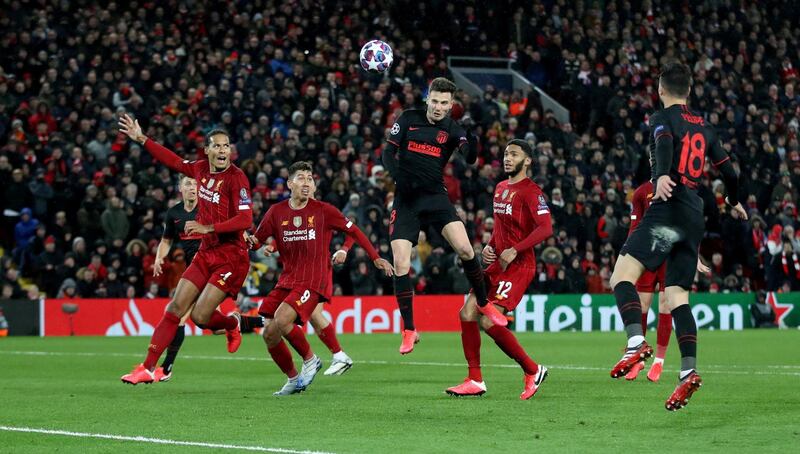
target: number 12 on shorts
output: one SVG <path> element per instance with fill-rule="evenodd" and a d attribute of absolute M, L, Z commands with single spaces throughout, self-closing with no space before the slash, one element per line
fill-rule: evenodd
<path fill-rule="evenodd" d="M 512 282 L 508 281 L 500 281 L 498 285 L 496 294 L 498 299 L 506 299 L 509 297 L 508 293 L 512 290 Z"/>

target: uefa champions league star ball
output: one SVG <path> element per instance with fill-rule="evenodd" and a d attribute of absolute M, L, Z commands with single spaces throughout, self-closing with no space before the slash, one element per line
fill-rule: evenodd
<path fill-rule="evenodd" d="M 373 40 L 368 42 L 361 48 L 360 55 L 360 64 L 363 69 L 372 73 L 384 73 L 391 67 L 393 60 L 393 53 L 391 47 L 386 43 L 380 40 Z"/>

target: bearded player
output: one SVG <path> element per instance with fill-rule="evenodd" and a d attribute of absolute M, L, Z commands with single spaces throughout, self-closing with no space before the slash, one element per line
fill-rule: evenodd
<path fill-rule="evenodd" d="M 151 383 L 155 380 L 154 372 L 158 359 L 174 338 L 181 318 L 194 303 L 190 317 L 197 326 L 214 331 L 225 329 L 229 353 L 236 353 L 241 343 L 238 315 L 226 316 L 216 309 L 228 295 L 235 298 L 249 271 L 249 259 L 243 232 L 252 226 L 252 215 L 249 183 L 244 173 L 231 163 L 231 145 L 229 136 L 224 130 L 214 129 L 207 134 L 205 144 L 207 160 L 187 161 L 144 135 L 138 121 L 124 114 L 119 121 L 120 131 L 142 146 L 156 159 L 172 169 L 198 181 L 198 212 L 196 221 L 186 221 L 184 232 L 190 235 L 202 235 L 201 245 L 191 264 L 183 274 L 163 317 L 156 327 L 150 342 L 145 361 L 120 379 L 128 384 Z"/>
<path fill-rule="evenodd" d="M 509 141 L 504 153 L 504 170 L 509 176 L 507 180 L 497 184 L 494 194 L 493 212 L 495 225 L 490 242 L 483 250 L 484 261 L 491 264 L 484 273 L 488 284 L 489 303 L 495 305 L 500 312 L 512 312 L 519 303 L 535 274 L 536 264 L 533 247 L 549 238 L 553 233 L 550 211 L 540 187 L 527 176 L 532 160 L 532 148 L 526 141 L 514 139 Z M 478 396 L 484 394 L 487 388 L 483 380 L 480 364 L 480 325 L 504 353 L 517 362 L 524 371 L 524 389 L 520 396 L 522 400 L 530 399 L 537 391 L 548 374 L 547 368 L 534 362 L 524 350 L 512 332 L 504 325 L 498 325 L 479 311 L 475 294 L 471 293 L 460 312 L 462 344 L 468 367 L 468 376 L 462 384 L 447 389 L 446 393 L 456 396 Z"/>
<path fill-rule="evenodd" d="M 332 205 L 312 199 L 314 184 L 311 163 L 301 161 L 290 165 L 288 184 L 291 194 L 289 199 L 271 206 L 259 225 L 255 235 L 256 245 L 265 243 L 269 237 L 274 238 L 275 249 L 281 252 L 281 257 L 284 268 L 276 286 L 262 303 L 258 313 L 267 319 L 263 337 L 271 357 L 288 379 L 286 383 L 275 395 L 288 395 L 303 391 L 310 385 L 321 366 L 321 361 L 313 352 L 302 329 L 294 322 L 299 318 L 302 323 L 308 321 L 319 303 L 330 300 L 332 293 L 332 267 L 329 255 L 330 245 L 334 232 L 339 231 L 354 237 L 357 243 L 366 250 L 374 265 L 388 276 L 393 276 L 393 268 L 386 260 L 381 258 L 362 231 Z M 296 370 L 292 356 L 283 338 L 284 336 L 303 359 L 301 371 Z"/>

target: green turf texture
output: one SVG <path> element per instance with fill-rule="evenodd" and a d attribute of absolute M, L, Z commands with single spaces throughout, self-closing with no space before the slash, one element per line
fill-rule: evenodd
<path fill-rule="evenodd" d="M 260 337 L 247 334 L 238 354 L 228 355 L 223 337 L 187 337 L 170 382 L 137 386 L 123 385 L 118 378 L 143 359 L 147 338 L 0 338 L 0 425 L 277 448 L 334 452 L 685 452 L 786 452 L 800 445 L 800 330 L 738 332 L 702 331 L 699 337 L 699 368 L 705 384 L 686 408 L 675 413 L 664 410 L 664 402 L 675 386 L 679 357 L 676 343 L 672 338 L 662 382 L 650 383 L 643 372 L 635 382 L 610 379 L 608 371 L 620 356 L 625 336 L 620 333 L 571 333 L 521 334 L 521 342 L 535 360 L 549 366 L 550 376 L 531 401 L 519 401 L 523 372 L 484 335 L 482 349 L 487 394 L 478 398 L 456 398 L 445 395 L 443 389 L 459 383 L 466 375 L 459 334 L 422 333 L 422 341 L 410 356 L 398 355 L 399 335 L 340 335 L 343 346 L 357 364 L 342 377 L 319 376 L 303 395 L 272 397 L 286 379 L 270 360 Z M 220 452 L 214 449 L 0 431 L 0 452 Z M 327 368 L 331 355 L 314 336 L 310 341 Z M 54 352 L 56 356 L 22 352 Z"/>

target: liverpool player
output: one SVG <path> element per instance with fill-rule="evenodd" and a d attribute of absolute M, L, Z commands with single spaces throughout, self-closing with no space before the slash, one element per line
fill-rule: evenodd
<path fill-rule="evenodd" d="M 640 223 L 627 240 L 621 251 L 610 280 L 628 339 L 626 352 L 609 373 L 614 379 L 623 376 L 638 362 L 652 356 L 653 350 L 644 339 L 641 321 L 642 307 L 634 284 L 645 270 L 655 271 L 666 261 L 665 294 L 675 325 L 675 332 L 681 354 L 681 368 L 678 385 L 665 404 L 667 410 L 677 410 L 687 404 L 690 397 L 703 383 L 696 369 L 696 324 L 688 302 L 688 294 L 694 279 L 699 244 L 704 234 L 704 222 L 701 199 L 697 192 L 707 157 L 722 174 L 727 192 L 726 202 L 731 206 L 731 215 L 738 219 L 747 219 L 747 214 L 738 200 L 738 177 L 729 157 L 722 147 L 713 129 L 705 127 L 704 119 L 688 109 L 686 103 L 691 87 L 691 71 L 686 65 L 679 63 L 667 63 L 660 76 L 658 92 L 665 108 L 650 116 L 651 164 L 655 188 L 653 200 Z"/>
<path fill-rule="evenodd" d="M 672 317 L 666 300 L 664 278 L 665 280 L 666 263 L 662 263 L 654 273 L 646 269 L 636 283 L 636 289 L 639 296 L 642 308 L 642 328 L 645 335 L 647 330 L 647 318 L 657 287 L 659 292 L 657 328 L 657 346 L 653 363 L 647 374 L 648 380 L 655 382 L 659 380 L 663 369 L 664 360 L 672 329 Z M 638 226 L 653 197 L 653 182 L 647 181 L 635 189 L 632 200 L 631 223 L 628 235 Z M 634 380 L 645 365 L 644 359 L 633 366 L 625 376 L 626 380 Z M 711 270 L 698 259 L 697 272 L 706 273 Z"/>
<path fill-rule="evenodd" d="M 331 240 L 335 231 L 341 231 L 354 237 L 359 245 L 365 249 L 376 267 L 390 276 L 394 273 L 391 265 L 379 256 L 365 235 L 334 206 L 312 199 L 314 184 L 311 163 L 301 161 L 290 165 L 288 184 L 291 194 L 289 199 L 271 206 L 259 225 L 255 235 L 256 246 L 273 236 L 276 250 L 280 251 L 284 269 L 275 288 L 262 303 L 258 313 L 267 319 L 264 339 L 271 357 L 288 378 L 287 383 L 274 395 L 287 395 L 306 390 L 321 367 L 321 361 L 313 352 L 302 330 L 295 322 L 298 317 L 302 323 L 308 321 L 318 304 L 331 298 L 332 290 L 332 265 L 328 256 Z M 291 354 L 282 337 L 286 338 L 303 359 L 303 365 L 299 374 L 295 368 Z"/>
<path fill-rule="evenodd" d="M 343 350 L 338 340 L 334 326 L 323 314 L 323 305 L 317 305 L 309 320 L 318 337 L 333 355 L 330 367 L 324 371 L 324 376 L 341 375 L 348 371 L 353 365 L 353 360 Z M 344 245 L 332 255 L 331 260 L 334 265 L 340 265 L 345 262 L 347 253 L 356 240 L 347 235 Z M 264 327 L 264 317 L 242 316 L 241 321 L 242 329 Z M 270 254 L 275 252 L 275 244 L 267 244 L 264 249 Z M 255 237 L 248 235 L 248 242 L 255 245 Z M 302 326 L 302 322 L 299 318 L 295 321 Z"/>
<path fill-rule="evenodd" d="M 433 80 L 429 87 L 426 109 L 413 109 L 404 111 L 393 125 L 382 156 L 384 164 L 396 180 L 396 192 L 390 222 L 391 245 L 396 273 L 395 282 L 395 293 L 404 326 L 400 350 L 401 355 L 410 353 L 419 339 L 413 320 L 413 288 L 409 275 L 412 248 L 416 245 L 422 224 L 428 224 L 439 230 L 461 259 L 468 279 L 476 296 L 479 311 L 490 317 L 494 323 L 502 326 L 507 323 L 505 317 L 492 305 L 487 305 L 487 296 L 481 264 L 475 254 L 463 223 L 448 198 L 444 183 L 443 170 L 455 151 L 461 151 L 470 165 L 477 161 L 477 139 L 466 131 L 449 117 L 456 85 L 447 79 L 440 77 Z"/>
<path fill-rule="evenodd" d="M 162 274 L 165 257 L 171 256 L 178 247 L 183 251 L 186 265 L 189 266 L 200 245 L 202 236 L 195 234 L 188 234 L 185 230 L 185 224 L 189 221 L 195 221 L 197 213 L 197 181 L 186 175 L 181 177 L 179 189 L 183 199 L 168 210 L 165 215 L 163 234 L 157 249 L 153 275 L 157 277 Z M 189 309 L 181 318 L 175 337 L 167 348 L 167 352 L 161 366 L 155 370 L 155 380 L 162 382 L 167 381 L 171 378 L 173 365 L 184 340 L 185 332 L 185 324 L 190 314 Z"/>
<path fill-rule="evenodd" d="M 249 184 L 243 172 L 231 163 L 231 146 L 229 136 L 222 130 L 212 130 L 206 135 L 205 152 L 208 159 L 188 162 L 144 135 L 137 121 L 125 114 L 119 121 L 120 131 L 143 146 L 155 158 L 171 169 L 193 178 L 198 182 L 198 212 L 196 221 L 187 221 L 184 230 L 188 235 L 202 235 L 199 251 L 179 281 L 173 297 L 152 336 L 145 361 L 121 378 L 123 382 L 133 384 L 153 382 L 156 364 L 160 356 L 174 338 L 182 316 L 187 312 L 192 304 L 191 317 L 196 325 L 213 331 L 225 329 L 229 352 L 236 352 L 241 342 L 238 316 L 224 316 L 217 308 L 228 295 L 236 297 L 249 269 L 247 249 L 242 232 L 253 225 Z"/>
<path fill-rule="evenodd" d="M 532 148 L 525 140 L 513 139 L 506 146 L 503 163 L 508 179 L 497 184 L 494 193 L 493 209 L 495 225 L 489 244 L 483 250 L 484 261 L 491 264 L 486 271 L 490 298 L 490 302 L 503 312 L 513 311 L 519 303 L 535 274 L 536 264 L 533 247 L 552 236 L 551 215 L 541 188 L 527 176 L 532 160 Z M 462 384 L 446 389 L 447 394 L 458 396 L 476 396 L 486 393 L 486 386 L 482 378 L 480 363 L 480 337 L 479 324 L 505 354 L 516 361 L 524 371 L 524 389 L 519 398 L 526 400 L 533 396 L 547 376 L 547 368 L 536 363 L 529 357 L 508 327 L 495 324 L 489 317 L 481 316 L 474 293 L 468 297 L 460 312 L 462 344 L 468 367 L 468 376 Z"/>

